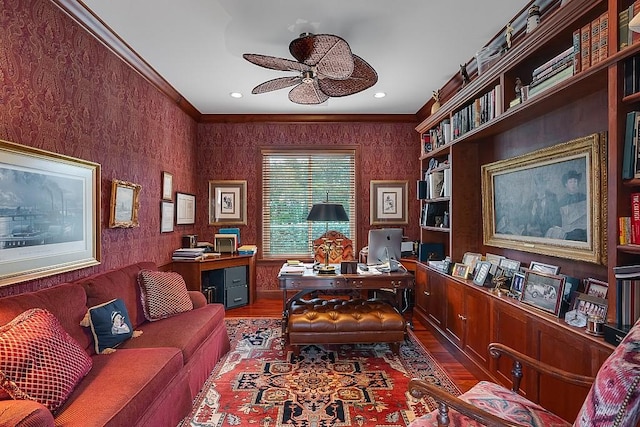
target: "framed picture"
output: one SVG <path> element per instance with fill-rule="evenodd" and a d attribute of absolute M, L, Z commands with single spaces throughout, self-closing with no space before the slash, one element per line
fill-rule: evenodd
<path fill-rule="evenodd" d="M 606 264 L 605 238 L 607 219 L 607 179 L 599 172 L 607 169 L 605 153 L 606 138 L 603 133 L 586 136 L 514 158 L 482 165 L 483 239 L 485 245 L 519 250 L 583 261 Z"/>
<path fill-rule="evenodd" d="M 174 203 L 166 201 L 161 201 L 161 233 L 168 232 L 173 232 L 174 216 Z"/>
<path fill-rule="evenodd" d="M 209 225 L 221 225 L 238 224 L 245 225 L 247 222 L 247 182 L 239 180 L 223 181 L 212 181 L 209 181 Z"/>
<path fill-rule="evenodd" d="M 176 216 L 175 220 L 177 225 L 195 224 L 195 208 L 196 202 L 195 195 L 177 192 L 176 195 Z"/>
<path fill-rule="evenodd" d="M 408 209 L 408 181 L 390 181 L 372 180 L 370 183 L 370 225 L 398 224 L 408 224 L 408 219 L 407 213 Z"/>
<path fill-rule="evenodd" d="M 172 200 L 173 190 L 173 174 L 166 172 L 162 172 L 162 200 Z"/>
<path fill-rule="evenodd" d="M 510 291 L 513 297 L 519 299 L 521 298 L 522 293 L 524 285 L 525 277 L 525 273 L 517 272 L 513 275 L 510 286 Z"/>
<path fill-rule="evenodd" d="M 452 271 L 452 276 L 464 279 L 467 279 L 469 274 L 470 268 L 470 266 L 465 264 L 459 263 L 455 263 L 453 268 Z"/>
<path fill-rule="evenodd" d="M 523 288 L 520 300 L 530 305 L 558 316 L 560 312 L 560 308 L 564 289 L 564 276 L 554 275 L 526 269 Z"/>
<path fill-rule="evenodd" d="M 512 277 L 514 273 L 518 272 L 520 268 L 520 261 L 510 259 L 506 258 L 502 258 L 499 262 L 498 266 L 503 272 L 505 277 Z"/>
<path fill-rule="evenodd" d="M 529 269 L 534 271 L 547 273 L 552 274 L 558 274 L 560 270 L 560 268 L 561 267 L 552 265 L 540 263 L 533 260 L 530 264 Z"/>
<path fill-rule="evenodd" d="M 600 317 L 606 319 L 606 317 L 608 306 L 608 300 L 592 296 L 582 293 L 577 293 L 574 309 L 588 317 L 593 316 Z"/>
<path fill-rule="evenodd" d="M 608 290 L 608 283 L 606 282 L 591 278 L 587 278 L 585 282 L 585 294 L 591 296 L 600 298 L 605 299 L 607 298 Z"/>
<path fill-rule="evenodd" d="M 109 228 L 125 228 L 138 227 L 139 197 L 141 186 L 130 182 L 114 179 L 112 182 L 112 186 L 110 210 L 110 217 Z"/>
<path fill-rule="evenodd" d="M 478 253 L 475 253 L 467 252 L 463 255 L 462 262 L 462 263 L 470 266 L 471 270 L 471 271 L 475 271 L 476 264 L 481 260 L 482 260 L 482 255 Z"/>
<path fill-rule="evenodd" d="M 101 169 L 99 164 L 0 140 L 0 194 L 6 195 L 0 220 L 0 287 L 100 264 L 101 206 Z"/>
<path fill-rule="evenodd" d="M 490 271 L 490 275 L 494 275 L 499 265 L 501 260 L 506 258 L 504 256 L 496 255 L 497 254 L 486 253 L 485 258 L 488 261 L 492 264 Z"/>
<path fill-rule="evenodd" d="M 473 283 L 479 286 L 483 286 L 487 280 L 490 274 L 491 263 L 487 261 L 478 261 L 476 271 L 473 279 Z"/>

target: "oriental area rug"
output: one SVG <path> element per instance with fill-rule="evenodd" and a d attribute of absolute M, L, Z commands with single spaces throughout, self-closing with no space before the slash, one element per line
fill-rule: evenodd
<path fill-rule="evenodd" d="M 282 346 L 281 319 L 253 318 L 237 318 L 225 320 L 231 341 L 231 351 L 218 363 L 195 400 L 192 412 L 178 427 L 202 426 L 313 427 L 364 426 L 387 427 L 406 426 L 414 419 L 436 408 L 433 400 L 417 400 L 409 395 L 407 386 L 410 378 L 419 377 L 427 380 L 458 396 L 460 391 L 444 371 L 422 346 L 411 332 L 400 349 L 400 355 L 394 355 L 387 344 L 309 346 L 303 347 L 299 356 L 295 356 L 291 348 Z"/>

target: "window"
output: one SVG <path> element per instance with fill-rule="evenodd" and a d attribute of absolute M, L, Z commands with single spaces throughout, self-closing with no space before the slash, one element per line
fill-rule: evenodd
<path fill-rule="evenodd" d="M 266 150 L 262 152 L 262 248 L 264 257 L 280 257 L 285 258 L 310 257 L 313 251 L 313 240 L 324 234 L 327 229 L 339 231 L 355 242 L 356 211 L 355 206 L 355 150 L 278 151 Z M 329 202 L 343 204 L 349 218 L 349 222 L 334 222 L 328 223 L 308 222 L 306 218 L 313 204 L 326 201 L 328 191 Z"/>

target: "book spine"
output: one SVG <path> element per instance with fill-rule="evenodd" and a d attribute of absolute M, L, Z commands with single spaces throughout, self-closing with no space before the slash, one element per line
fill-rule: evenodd
<path fill-rule="evenodd" d="M 630 217 L 619 217 L 619 244 L 621 245 L 625 245 L 630 243 L 629 236 L 627 233 L 627 224 L 628 220 L 630 223 Z"/>
<path fill-rule="evenodd" d="M 541 65 L 535 68 L 532 73 L 534 76 L 540 72 L 553 65 L 557 63 L 562 62 L 573 55 L 574 51 L 574 46 L 572 46 Z"/>
<path fill-rule="evenodd" d="M 599 33 L 600 27 L 600 18 L 598 17 L 591 22 L 591 65 L 594 65 L 598 63 L 600 59 L 599 57 L 600 37 Z"/>
<path fill-rule="evenodd" d="M 631 243 L 634 244 L 640 244 L 640 193 L 631 193 L 631 224 L 632 228 Z"/>
<path fill-rule="evenodd" d="M 531 81 L 530 87 L 533 87 L 538 84 L 550 77 L 551 77 L 569 67 L 573 66 L 573 61 L 570 57 L 566 62 L 558 63 L 553 66 L 549 68 L 544 72 L 533 78 L 532 83 Z"/>
<path fill-rule="evenodd" d="M 639 147 L 640 143 L 640 114 L 636 114 L 636 119 L 634 131 L 633 144 L 633 164 L 632 166 L 633 170 L 634 178 L 640 178 L 640 161 L 637 159 L 640 158 L 640 151 Z"/>
<path fill-rule="evenodd" d="M 589 23 L 581 28 L 581 69 L 585 70 L 591 66 L 591 24 Z"/>
<path fill-rule="evenodd" d="M 581 71 L 581 39 L 580 30 L 578 29 L 573 32 L 572 40 L 573 42 L 573 55 L 574 73 L 577 73 Z"/>
<path fill-rule="evenodd" d="M 629 21 L 639 13 L 640 13 L 640 1 L 636 0 L 630 7 L 629 17 Z M 632 31 L 629 31 L 629 44 L 632 45 L 640 41 L 640 34 Z"/>
<path fill-rule="evenodd" d="M 630 18 L 629 17 L 629 13 L 628 9 L 625 9 L 620 12 L 618 17 L 619 33 L 619 49 L 621 50 L 629 46 L 628 40 L 628 36 L 629 26 L 628 26 Z"/>
<path fill-rule="evenodd" d="M 599 57 L 599 61 L 603 61 L 607 59 L 609 55 L 608 44 L 608 12 L 604 12 L 600 17 L 600 28 L 599 32 L 600 36 Z"/>
<path fill-rule="evenodd" d="M 635 160 L 634 137 L 636 126 L 637 111 L 632 111 L 627 113 L 626 121 L 625 136 L 623 151 L 623 156 L 622 179 L 629 179 L 633 178 L 635 171 Z"/>

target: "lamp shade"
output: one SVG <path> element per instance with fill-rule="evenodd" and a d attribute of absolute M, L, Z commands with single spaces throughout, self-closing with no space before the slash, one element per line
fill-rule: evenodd
<path fill-rule="evenodd" d="M 307 221 L 321 221 L 325 222 L 344 221 L 348 221 L 348 217 L 344 208 L 343 205 L 334 203 L 323 202 L 323 203 L 314 204 L 312 208 L 307 217 Z"/>
<path fill-rule="evenodd" d="M 634 32 L 639 33 L 640 31 L 640 13 L 633 17 L 629 23 L 629 29 Z"/>

